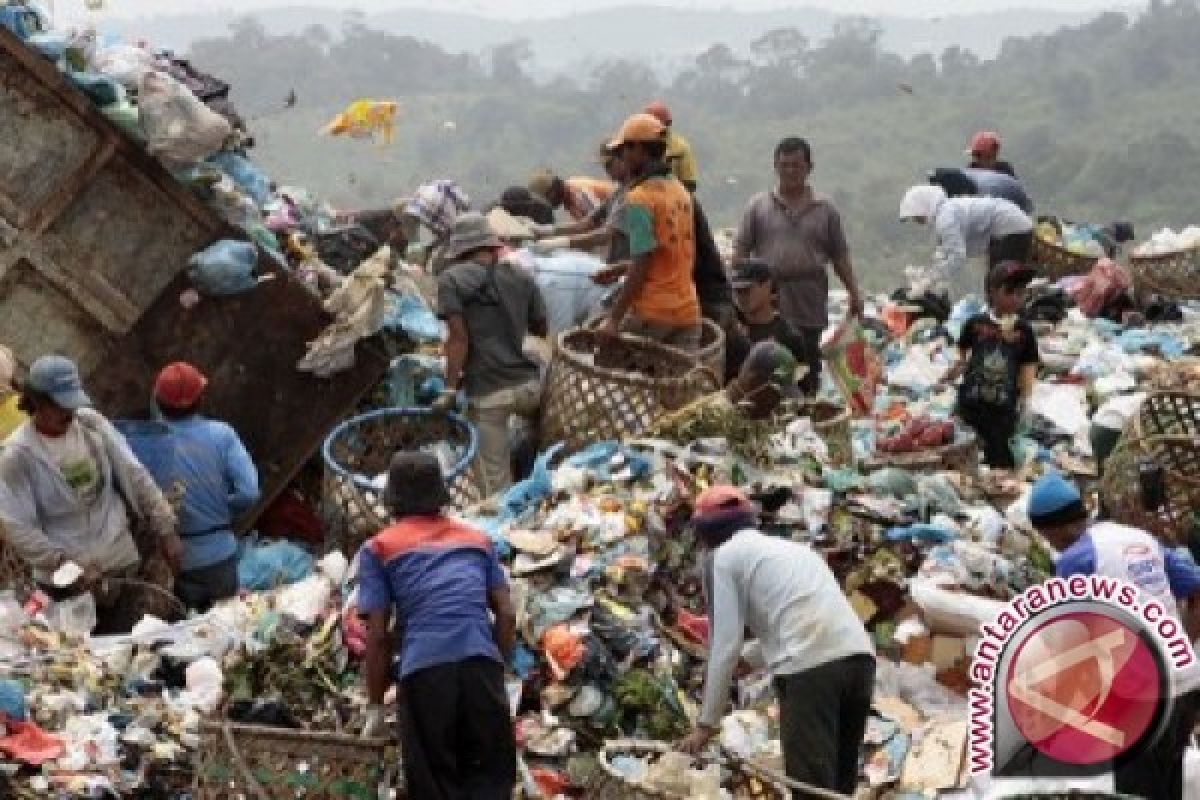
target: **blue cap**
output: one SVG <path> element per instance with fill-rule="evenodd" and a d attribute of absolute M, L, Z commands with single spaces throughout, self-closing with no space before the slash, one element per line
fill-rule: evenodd
<path fill-rule="evenodd" d="M 71 411 L 90 406 L 92 402 L 83 389 L 82 382 L 76 364 L 68 358 L 57 355 L 39 357 L 31 366 L 26 384 L 30 389 L 49 396 L 59 408 Z"/>
<path fill-rule="evenodd" d="M 1030 521 L 1037 527 L 1050 527 L 1076 521 L 1086 517 L 1086 511 L 1080 494 L 1076 486 L 1056 472 L 1049 472 L 1033 484 L 1029 500 L 1028 513 Z"/>

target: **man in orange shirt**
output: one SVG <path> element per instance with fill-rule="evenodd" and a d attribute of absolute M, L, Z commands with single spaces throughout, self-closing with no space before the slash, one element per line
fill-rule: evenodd
<path fill-rule="evenodd" d="M 577 222 L 589 218 L 616 191 L 616 184 L 611 181 L 597 178 L 579 177 L 564 179 L 547 170 L 540 170 L 530 178 L 528 186 L 530 192 L 550 205 L 552 209 L 562 208 Z"/>
<path fill-rule="evenodd" d="M 659 120 L 649 114 L 638 114 L 627 119 L 611 144 L 619 149 L 626 171 L 631 180 L 616 226 L 627 241 L 630 261 L 623 265 L 626 278 L 613 308 L 601 329 L 610 336 L 624 330 L 685 350 L 697 350 L 701 339 L 701 312 L 693 276 L 695 252 L 695 235 L 692 197 L 664 160 L 666 149 L 666 129 Z"/>

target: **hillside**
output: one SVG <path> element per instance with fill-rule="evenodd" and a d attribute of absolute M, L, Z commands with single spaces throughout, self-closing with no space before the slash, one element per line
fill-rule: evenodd
<path fill-rule="evenodd" d="M 815 184 L 841 205 L 859 267 L 878 286 L 892 285 L 909 259 L 927 257 L 927 232 L 901 227 L 894 217 L 903 190 L 934 166 L 958 164 L 969 133 L 984 126 L 1002 131 L 1006 150 L 1043 211 L 1092 220 L 1131 219 L 1145 235 L 1155 226 L 1188 224 L 1200 218 L 1200 152 L 1192 135 L 1200 123 L 1197 85 L 1200 12 L 1191 1 L 1156 3 L 1142 16 L 1105 15 L 1083 26 L 1007 42 L 995 59 L 983 61 L 960 49 L 906 58 L 885 50 L 880 29 L 868 23 L 842 24 L 833 35 L 814 44 L 784 29 L 760 41 L 751 59 L 717 47 L 703 54 L 669 86 L 662 86 L 651 72 L 630 62 L 609 62 L 576 82 L 535 83 L 525 71 L 527 54 L 514 47 L 489 64 L 359 26 L 336 38 L 313 29 L 303 36 L 275 37 L 246 22 L 229 38 L 198 42 L 192 51 L 197 62 L 231 80 L 260 140 L 257 156 L 280 179 L 311 187 L 346 205 L 386 203 L 424 179 L 457 176 L 481 204 L 544 163 L 568 172 L 587 170 L 593 146 L 627 114 L 652 96 L 665 96 L 675 109 L 679 127 L 693 142 L 703 170 L 700 195 L 717 224 L 733 225 L 747 196 L 771 183 L 770 150 L 780 136 L 796 133 L 810 137 L 816 154 Z M 398 96 L 403 106 L 399 140 L 390 147 L 318 138 L 314 131 L 345 102 L 359 96 Z M 282 99 L 293 86 L 301 98 L 296 109 L 282 112 Z"/>
<path fill-rule="evenodd" d="M 766 31 L 793 26 L 813 40 L 828 36 L 841 15 L 817 8 L 796 7 L 768 11 L 696 10 L 646 5 L 532 19 L 483 17 L 431 8 L 407 8 L 356 17 L 374 30 L 420 38 L 449 51 L 481 54 L 501 44 L 520 38 L 529 39 L 535 73 L 544 76 L 615 58 L 646 58 L 664 77 L 671 77 L 700 51 L 719 41 L 746 55 L 751 42 Z M 879 18 L 883 48 L 908 56 L 921 52 L 938 52 L 955 44 L 990 59 L 1008 37 L 1050 32 L 1062 26 L 1084 23 L 1096 14 L 1047 11 L 1028 8 L 989 13 L 957 14 L 926 18 L 899 13 Z M 183 16 L 153 16 L 134 21 L 115 17 L 106 18 L 106 28 L 116 34 L 142 37 L 182 50 L 197 39 L 225 35 L 231 15 L 212 10 Z M 356 13 L 306 6 L 284 6 L 254 15 L 274 35 L 295 34 L 314 24 L 336 32 Z"/>

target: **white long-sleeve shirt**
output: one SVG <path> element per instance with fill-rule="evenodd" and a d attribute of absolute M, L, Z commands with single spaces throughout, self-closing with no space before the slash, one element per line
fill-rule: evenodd
<path fill-rule="evenodd" d="M 824 560 L 808 546 L 767 535 L 752 529 L 741 530 L 707 557 L 705 569 L 705 587 L 709 603 L 711 634 L 709 658 L 700 723 L 717 727 L 725 709 L 732 677 L 742 650 L 744 632 L 747 628 L 760 643 L 763 660 L 773 676 L 794 674 L 848 656 L 875 653 L 870 638 Z"/>
<path fill-rule="evenodd" d="M 934 276 L 941 281 L 949 281 L 957 276 L 968 258 L 985 255 L 992 240 L 1014 234 L 1032 232 L 1033 223 L 1029 216 L 1013 203 L 1002 198 L 990 197 L 964 196 L 945 200 L 938 208 L 935 219 L 935 229 L 938 241 L 938 249 L 934 261 Z"/>

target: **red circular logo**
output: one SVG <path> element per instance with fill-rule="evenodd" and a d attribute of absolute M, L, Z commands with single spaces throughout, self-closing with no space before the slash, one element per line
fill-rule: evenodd
<path fill-rule="evenodd" d="M 1155 722 L 1162 701 L 1163 667 L 1151 647 L 1138 632 L 1110 616 L 1088 610 L 1063 614 L 1033 629 L 1018 647 L 1010 663 L 1005 685 L 1012 720 L 1025 740 L 1046 755 L 1062 763 L 1089 766 L 1112 761 L 1140 743 Z"/>

